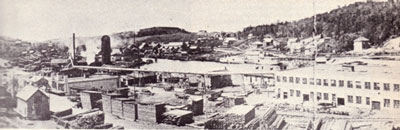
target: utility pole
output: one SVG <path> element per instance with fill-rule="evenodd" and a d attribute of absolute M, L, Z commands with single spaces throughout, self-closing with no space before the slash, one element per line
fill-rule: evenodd
<path fill-rule="evenodd" d="M 316 21 L 315 6 L 315 2 L 313 2 L 313 14 L 314 12 L 313 21 L 313 34 L 312 38 L 314 43 L 313 43 L 315 48 L 314 51 L 315 51 L 314 54 L 314 59 L 313 72 L 314 88 L 316 88 L 316 67 L 317 63 L 316 62 L 318 50 L 318 44 L 317 46 L 315 41 L 316 25 Z M 312 100 L 313 102 L 314 111 L 313 116 L 313 121 L 317 120 L 316 119 L 316 103 L 314 99 L 314 95 L 318 96 L 317 94 L 313 94 Z"/>

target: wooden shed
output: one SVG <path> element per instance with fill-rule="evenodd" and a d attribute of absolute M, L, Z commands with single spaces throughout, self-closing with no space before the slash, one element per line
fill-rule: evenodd
<path fill-rule="evenodd" d="M 50 119 L 50 115 L 49 102 L 49 96 L 43 91 L 35 87 L 31 86 L 25 86 L 22 90 L 18 92 L 16 96 L 17 98 L 17 105 L 16 112 L 18 113 L 24 118 L 35 120 L 45 120 Z"/>

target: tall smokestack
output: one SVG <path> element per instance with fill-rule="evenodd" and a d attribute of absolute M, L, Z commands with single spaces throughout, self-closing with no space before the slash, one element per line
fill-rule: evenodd
<path fill-rule="evenodd" d="M 112 64 L 111 61 L 111 51 L 112 51 L 110 43 L 110 37 L 108 35 L 104 35 L 103 37 L 102 35 L 101 42 L 101 50 L 100 54 L 102 55 L 102 63 L 105 64 Z"/>
<path fill-rule="evenodd" d="M 73 33 L 73 40 L 72 53 L 72 59 L 75 60 L 75 53 L 76 55 L 75 50 L 75 33 Z"/>

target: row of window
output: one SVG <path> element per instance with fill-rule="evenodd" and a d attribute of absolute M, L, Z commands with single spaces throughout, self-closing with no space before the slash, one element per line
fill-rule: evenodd
<path fill-rule="evenodd" d="M 276 82 L 292 83 L 301 84 L 317 85 L 322 86 L 327 86 L 336 87 L 336 86 L 340 87 L 344 87 L 346 82 L 347 87 L 350 88 L 355 88 L 362 89 L 362 85 L 364 85 L 364 89 L 371 89 L 372 86 L 374 90 L 380 90 L 381 88 L 380 83 L 378 82 L 364 82 L 364 84 L 360 81 L 352 81 L 338 80 L 330 79 L 332 80 L 324 79 L 316 79 L 316 82 L 314 82 L 314 78 L 305 78 L 295 77 L 289 76 L 291 77 L 283 76 L 277 76 L 276 78 Z M 383 90 L 386 91 L 390 91 L 391 89 L 391 85 L 388 83 L 383 83 Z M 393 91 L 398 92 L 400 91 L 400 85 L 398 84 L 393 84 Z"/>
<path fill-rule="evenodd" d="M 360 96 L 356 96 L 348 95 L 347 98 L 347 103 L 351 103 L 362 104 L 362 97 Z M 317 92 L 317 100 L 329 100 L 329 93 L 323 93 Z M 300 90 L 296 90 L 290 89 L 289 94 L 289 96 L 294 97 L 292 96 L 301 97 L 301 92 Z M 400 108 L 400 100 L 393 100 L 393 108 Z M 384 107 L 390 107 L 391 105 L 390 99 L 384 99 Z M 371 105 L 371 101 L 370 97 L 365 97 L 365 104 L 367 105 Z M 336 94 L 332 94 L 331 99 L 332 97 L 332 101 L 336 101 Z M 311 92 L 312 95 L 314 94 L 315 93 Z M 354 103 L 354 99 L 355 97 L 355 101 Z"/>

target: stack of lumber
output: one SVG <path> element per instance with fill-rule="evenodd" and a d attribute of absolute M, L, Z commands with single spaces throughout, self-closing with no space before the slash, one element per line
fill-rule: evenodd
<path fill-rule="evenodd" d="M 194 98 L 196 99 L 192 99 L 191 108 L 192 111 L 194 115 L 199 115 L 203 114 L 203 111 L 204 103 L 202 98 Z"/>
<path fill-rule="evenodd" d="M 75 129 L 93 129 L 95 125 L 100 125 L 104 124 L 104 113 L 101 111 L 98 111 L 89 113 L 86 114 L 78 115 L 75 120 L 71 122 L 71 127 Z"/>
<path fill-rule="evenodd" d="M 107 129 L 113 127 L 113 124 L 109 123 L 107 123 L 103 124 L 94 126 L 94 129 Z"/>
<path fill-rule="evenodd" d="M 232 114 L 226 114 L 224 118 L 224 129 L 239 129 L 243 128 L 245 123 L 245 119 L 242 115 Z"/>
<path fill-rule="evenodd" d="M 224 106 L 227 107 L 231 107 L 237 105 L 241 105 L 245 103 L 244 97 L 230 96 L 226 96 L 223 98 Z"/>
<path fill-rule="evenodd" d="M 163 118 L 162 122 L 165 123 L 180 126 L 182 126 L 186 124 L 192 123 L 194 122 L 193 117 L 193 113 L 191 111 L 179 110 L 171 110 L 173 111 L 166 112 L 163 114 Z"/>
<path fill-rule="evenodd" d="M 115 126 L 108 129 L 122 130 L 125 128 L 122 126 L 116 125 L 118 126 Z"/>
<path fill-rule="evenodd" d="M 132 120 L 137 120 L 138 118 L 137 111 L 137 107 L 138 109 L 136 102 L 134 101 L 126 101 L 128 102 L 124 102 L 123 105 L 123 115 L 125 119 Z"/>
<path fill-rule="evenodd" d="M 217 118 L 212 118 L 208 120 L 204 123 L 204 128 L 207 129 L 224 129 L 224 120 L 216 117 Z"/>
<path fill-rule="evenodd" d="M 161 123 L 162 119 L 162 114 L 166 111 L 165 104 L 163 103 L 156 103 L 158 104 L 148 103 L 140 102 L 137 104 L 138 108 L 137 106 L 138 119 L 142 121 L 150 122 L 154 123 Z"/>
<path fill-rule="evenodd" d="M 56 122 L 58 122 L 59 118 L 62 117 L 69 115 L 73 114 L 72 113 L 72 108 L 68 109 L 63 111 L 55 112 L 51 115 L 51 119 L 55 121 Z"/>
<path fill-rule="evenodd" d="M 123 116 L 124 118 L 123 111 L 123 103 L 129 101 L 135 101 L 135 99 L 127 98 L 115 98 L 111 100 L 111 105 L 112 103 L 111 110 L 112 115 L 114 115 L 122 118 Z"/>
<path fill-rule="evenodd" d="M 111 100 L 114 98 L 123 97 L 121 94 L 103 94 L 102 97 L 102 105 L 103 105 L 102 107 L 105 114 L 111 114 L 112 108 Z"/>
<path fill-rule="evenodd" d="M 280 116 L 279 115 L 272 125 L 268 128 L 270 128 L 274 130 L 282 130 L 287 124 L 284 117 Z"/>
<path fill-rule="evenodd" d="M 102 98 L 101 92 L 93 91 L 84 91 L 80 93 L 80 97 L 82 105 L 83 108 L 86 109 L 91 109 L 98 108 L 102 109 L 102 105 L 96 101 L 103 99 Z"/>

